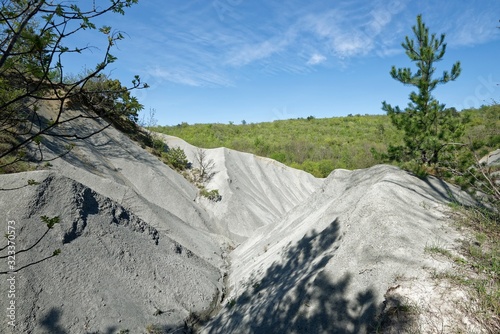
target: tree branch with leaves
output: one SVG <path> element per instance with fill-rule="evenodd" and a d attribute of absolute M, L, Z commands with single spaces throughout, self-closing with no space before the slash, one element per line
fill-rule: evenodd
<path fill-rule="evenodd" d="M 51 218 L 46 216 L 41 216 L 42 222 L 46 224 L 47 228 L 45 232 L 39 237 L 37 241 L 30 246 L 24 249 L 20 250 L 16 252 L 15 241 L 12 241 L 14 234 L 7 233 L 5 236 L 8 241 L 4 247 L 0 248 L 0 252 L 6 250 L 7 255 L 0 255 L 0 259 L 7 259 L 13 263 L 17 263 L 17 259 L 19 254 L 30 251 L 38 245 L 45 237 L 54 226 L 60 222 L 59 215 Z M 0 275 L 4 274 L 8 274 L 14 272 L 18 272 L 26 268 L 36 264 L 40 263 L 58 255 L 61 253 L 61 249 L 55 249 L 51 255 L 42 258 L 36 261 L 28 263 L 19 267 L 13 267 L 12 270 L 0 271 Z M 9 232 L 13 232 L 16 230 L 9 230 Z"/>
<path fill-rule="evenodd" d="M 113 80 L 103 75 L 103 71 L 117 59 L 111 52 L 118 42 L 124 38 L 123 33 L 115 31 L 109 26 L 97 27 L 93 21 L 100 16 L 114 13 L 123 15 L 125 9 L 137 3 L 139 0 L 108 0 L 107 6 L 97 7 L 90 2 L 79 2 L 56 0 L 20 0 L 12 1 L 0 0 L 0 173 L 4 167 L 24 161 L 49 161 L 68 153 L 74 145 L 70 142 L 57 157 L 45 158 L 42 148 L 43 140 L 47 137 L 59 138 L 67 141 L 84 140 L 105 130 L 117 119 L 125 119 L 131 122 L 137 121 L 137 114 L 143 107 L 130 93 L 135 89 L 148 88 L 138 76 L 134 77 L 130 86 L 125 88 L 118 80 Z M 69 58 L 89 51 L 94 47 L 87 45 L 68 46 L 69 40 L 76 41 L 75 36 L 86 30 L 95 30 L 102 38 L 105 44 L 100 61 L 91 69 L 71 79 L 64 70 Z M 42 216 L 41 220 L 47 225 L 47 230 L 30 246 L 17 252 L 19 254 L 33 250 L 47 235 L 59 221 L 59 217 Z M 61 250 L 55 249 L 52 254 L 18 268 L 17 271 L 47 260 L 59 254 Z M 86 108 L 80 108 L 80 113 L 67 113 L 68 109 L 76 103 L 81 103 Z M 81 120 L 97 123 L 85 132 L 79 125 Z M 7 236 L 7 245 L 0 250 L 7 250 L 7 255 L 0 258 L 10 257 L 9 236 Z M 52 109 L 50 118 L 45 114 L 42 109 L 50 104 Z M 0 274 L 7 274 L 3 270 Z"/>
<path fill-rule="evenodd" d="M 62 1 L 19 0 L 0 2 L 0 135 L 16 139 L 0 141 L 0 165 L 6 165 L 4 158 L 8 156 L 15 157 L 7 162 L 9 164 L 29 159 L 43 162 L 43 156 L 27 156 L 31 144 L 39 147 L 39 141 L 48 136 L 64 138 L 71 140 L 87 138 L 110 126 L 111 118 L 126 117 L 133 121 L 137 121 L 137 112 L 143 108 L 136 98 L 130 95 L 130 90 L 148 87 L 136 75 L 130 87 L 123 87 L 118 81 L 104 77 L 102 71 L 117 58 L 110 53 L 118 41 L 124 38 L 123 33 L 114 31 L 108 26 L 97 28 L 93 21 L 97 17 L 113 13 L 124 14 L 124 9 L 136 4 L 139 0 L 109 0 L 108 5 L 102 8 L 93 6 L 85 9 L 75 3 Z M 69 80 L 64 70 L 64 65 L 67 61 L 67 56 L 80 54 L 91 49 L 88 45 L 67 47 L 68 37 L 76 35 L 85 30 L 96 30 L 102 35 L 106 45 L 100 61 L 94 67 L 73 80 Z M 67 117 L 65 112 L 69 101 L 87 101 L 92 104 L 94 96 L 104 96 L 107 102 L 105 106 L 95 108 L 93 112 L 82 112 L 79 116 Z M 96 121 L 104 117 L 109 123 L 101 126 L 101 130 L 83 134 L 74 121 L 84 119 Z M 55 116 L 49 120 L 45 119 L 40 111 L 41 102 L 51 102 L 57 104 Z M 96 83 L 102 82 L 102 86 L 97 86 Z"/>

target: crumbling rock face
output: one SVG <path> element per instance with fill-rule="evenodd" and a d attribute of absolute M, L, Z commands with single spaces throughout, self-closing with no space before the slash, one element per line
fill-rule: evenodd
<path fill-rule="evenodd" d="M 159 231 L 117 203 L 70 179 L 47 172 L 24 173 L 23 177 L 12 175 L 2 177 L 4 190 L 6 184 L 26 184 L 27 178 L 35 179 L 38 184 L 2 192 L 1 212 L 5 213 L 9 220 L 14 220 L 18 229 L 16 236 L 18 251 L 35 243 L 47 229 L 40 219 L 42 215 L 49 217 L 60 216 L 60 222 L 31 250 L 17 256 L 17 267 L 48 257 L 56 249 L 61 249 L 61 254 L 20 271 L 16 276 L 16 333 L 75 333 L 114 332 L 124 328 L 140 334 L 149 324 L 160 324 L 163 329 L 183 328 L 185 319 L 192 313 L 203 313 L 211 311 L 222 289 L 220 270 L 170 238 L 167 233 Z M 2 320 L 0 332 L 9 333 L 11 328 Z M 2 291 L 8 291 L 4 278 L 1 284 Z M 6 309 L 8 300 L 2 297 L 2 308 Z M 13 200 L 7 201 L 6 193 Z"/>
<path fill-rule="evenodd" d="M 213 215 L 221 232 L 236 242 L 243 242 L 259 228 L 268 225 L 272 225 L 281 219 L 289 211 L 309 198 L 312 193 L 321 186 L 323 180 L 301 170 L 294 169 L 274 160 L 224 148 L 203 149 L 205 161 L 213 161 L 212 176 L 205 185 L 207 189 L 217 189 L 222 196 L 222 201 L 218 202 L 209 201 L 203 198 L 197 198 L 205 210 Z M 189 160 L 193 162 L 193 168 L 199 168 L 199 149 L 178 138 L 162 134 L 157 134 L 171 147 L 179 147 L 184 150 Z"/>
<path fill-rule="evenodd" d="M 206 150 L 206 158 L 214 161 L 214 175 L 205 185 L 207 189 L 218 189 L 223 199 L 215 203 L 202 197 L 195 186 L 115 129 L 109 128 L 84 141 L 79 141 L 71 152 L 54 161 L 51 169 L 0 176 L 0 213 L 5 221 L 15 221 L 16 268 L 33 263 L 15 275 L 15 299 L 0 297 L 0 307 L 5 310 L 13 299 L 16 304 L 16 328 L 10 327 L 7 321 L 0 321 L 0 333 L 117 333 L 123 329 L 136 334 L 156 330 L 162 332 L 189 332 L 197 321 L 197 329 L 206 333 L 371 333 L 374 320 L 383 307 L 386 292 L 393 288 L 396 276 L 413 281 L 424 276 L 424 269 L 441 270 L 443 266 L 424 254 L 426 245 L 454 248 L 458 235 L 447 223 L 447 203 L 452 201 L 467 202 L 468 198 L 456 188 L 434 178 L 421 180 L 397 168 L 383 165 L 357 171 L 335 170 L 327 179 L 318 179 L 272 160 L 223 148 Z M 197 149 L 179 139 L 167 136 L 168 146 L 185 148 L 188 159 L 194 163 Z M 62 147 L 57 138 L 45 139 L 44 156 L 51 158 L 61 154 L 55 148 Z M 40 216 L 59 217 L 59 223 L 42 238 L 47 229 Z M 10 290 L 12 284 L 0 276 L 0 295 Z M 0 271 L 7 271 L 7 261 L 1 260 Z M 57 249 L 62 250 L 59 256 L 49 257 Z M 91 123 L 82 125 L 92 130 Z"/>
<path fill-rule="evenodd" d="M 232 268 L 228 283 L 229 292 L 225 306 L 219 314 L 208 322 L 202 332 L 211 334 L 250 333 L 370 333 L 375 331 L 377 316 L 382 310 L 386 291 L 395 285 L 398 277 L 413 281 L 425 276 L 428 270 L 443 270 L 450 266 L 425 254 L 425 247 L 436 245 L 449 249 L 457 246 L 460 235 L 448 224 L 448 203 L 457 201 L 471 205 L 473 201 L 456 187 L 432 177 L 422 180 L 395 167 L 380 165 L 368 169 L 351 171 L 339 170 L 333 171 L 320 188 L 301 204 L 292 209 L 277 222 L 259 229 L 231 253 Z"/>

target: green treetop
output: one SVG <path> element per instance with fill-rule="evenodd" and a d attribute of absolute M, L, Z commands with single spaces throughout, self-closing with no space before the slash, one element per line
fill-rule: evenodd
<path fill-rule="evenodd" d="M 400 146 L 389 146 L 389 158 L 398 161 L 408 161 L 415 160 L 429 165 L 438 163 L 452 141 L 460 136 L 462 131 L 460 120 L 454 109 L 445 109 L 445 105 L 434 98 L 432 91 L 440 84 L 455 80 L 461 72 L 460 62 L 456 62 L 452 67 L 451 72 L 444 71 L 441 77 L 435 77 L 435 63 L 442 60 L 446 50 L 445 35 L 441 34 L 438 39 L 435 34 L 430 35 L 429 30 L 423 22 L 421 15 L 417 15 L 417 25 L 412 27 L 415 39 L 411 39 L 407 36 L 402 45 L 411 61 L 416 64 L 417 69 L 415 73 L 409 68 L 397 68 L 393 66 L 390 73 L 393 78 L 403 83 L 417 88 L 419 92 L 412 92 L 409 97 L 410 102 L 403 112 L 398 106 L 394 107 L 384 101 L 382 109 L 387 112 L 395 126 L 400 130 L 404 130 L 404 144 Z"/>

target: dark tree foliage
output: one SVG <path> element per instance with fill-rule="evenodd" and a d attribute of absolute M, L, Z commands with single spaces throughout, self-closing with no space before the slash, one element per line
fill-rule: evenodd
<path fill-rule="evenodd" d="M 455 80 L 461 72 L 460 62 L 456 62 L 452 67 L 450 72 L 446 71 L 439 77 L 435 76 L 435 64 L 443 59 L 446 51 L 445 35 L 443 34 L 438 37 L 434 34 L 429 34 L 429 30 L 423 22 L 421 15 L 417 15 L 417 25 L 412 27 L 415 39 L 406 38 L 402 45 L 407 55 L 417 68 L 415 72 L 408 68 L 397 68 L 393 66 L 390 73 L 392 77 L 405 85 L 409 85 L 417 88 L 418 92 L 412 92 L 409 97 L 410 101 L 407 107 L 402 111 L 398 106 L 394 107 L 384 101 L 382 109 L 387 112 L 395 126 L 404 132 L 404 145 L 398 146 L 389 146 L 389 158 L 398 161 L 416 161 L 429 165 L 438 164 L 442 156 L 453 143 L 457 139 L 461 136 L 463 129 L 459 115 L 454 109 L 446 109 L 444 104 L 439 103 L 432 94 L 433 90 L 439 85 Z"/>
<path fill-rule="evenodd" d="M 180 171 L 187 169 L 190 165 L 186 156 L 185 152 L 179 147 L 176 147 L 172 148 L 168 148 L 166 152 L 162 154 L 165 156 L 167 163 L 168 164 L 173 168 Z"/>
<path fill-rule="evenodd" d="M 90 79 L 82 89 L 71 100 L 72 103 L 81 103 L 97 113 L 99 115 L 106 117 L 124 117 L 134 122 L 138 122 L 138 113 L 143 109 L 143 105 L 139 103 L 136 97 L 132 96 L 129 88 L 123 86 L 119 80 L 111 79 L 105 75 L 101 74 Z"/>
<path fill-rule="evenodd" d="M 133 79 L 131 87 L 123 87 L 119 82 L 102 78 L 102 71 L 117 59 L 109 52 L 124 35 L 108 26 L 98 27 L 92 22 L 95 18 L 111 13 L 124 14 L 124 9 L 138 2 L 138 0 L 118 0 L 100 1 L 98 6 L 93 2 L 80 2 L 56 0 L 18 0 L 12 1 L 0 0 L 0 166 L 27 159 L 27 148 L 34 144 L 36 148 L 45 136 L 55 136 L 73 140 L 87 138 L 96 133 L 84 133 L 74 124 L 79 119 L 96 119 L 100 116 L 117 117 L 127 117 L 133 120 L 137 120 L 137 113 L 142 107 L 129 93 L 131 89 L 146 87 L 137 76 Z M 81 41 L 82 45 L 76 46 L 69 46 L 69 36 L 74 37 L 85 30 L 96 30 L 101 33 L 106 46 L 102 52 L 102 58 L 92 69 L 74 79 L 69 79 L 64 70 L 64 65 L 70 57 L 74 57 L 93 48 L 87 41 Z M 100 114 L 91 113 L 69 116 L 65 112 L 68 100 L 100 101 Z M 56 110 L 56 114 L 49 120 L 45 119 L 39 110 L 42 101 L 49 102 Z M 5 160 L 8 156 L 15 158 Z M 65 131 L 59 130 L 63 126 Z M 36 159 L 42 161 L 43 157 Z"/>

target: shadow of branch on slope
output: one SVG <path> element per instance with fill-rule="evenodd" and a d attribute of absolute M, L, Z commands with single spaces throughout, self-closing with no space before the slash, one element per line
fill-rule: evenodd
<path fill-rule="evenodd" d="M 373 290 L 368 290 L 356 293 L 349 293 L 351 278 L 350 273 L 345 273 L 340 280 L 333 282 L 327 273 L 323 270 L 332 257 L 342 239 L 339 233 L 339 222 L 335 220 L 321 232 L 313 231 L 305 236 L 294 245 L 290 244 L 283 250 L 282 261 L 276 262 L 266 271 L 261 280 L 248 283 L 244 292 L 235 299 L 229 301 L 227 307 L 231 309 L 219 315 L 205 329 L 210 333 L 359 333 L 372 331 L 378 309 Z"/>
<path fill-rule="evenodd" d="M 78 134 L 85 139 L 78 139 L 71 136 L 58 136 L 65 134 L 67 129 L 61 128 L 51 135 L 43 137 L 42 143 L 45 149 L 41 151 L 49 151 L 56 157 L 46 161 L 50 161 L 59 158 L 76 167 L 85 169 L 95 174 L 100 175 L 107 169 L 115 169 L 113 165 L 108 162 L 108 159 L 128 157 L 141 163 L 151 164 L 154 159 L 150 159 L 140 150 L 129 145 L 129 142 L 125 141 L 122 136 L 138 140 L 137 145 L 145 147 L 148 143 L 144 136 L 143 130 L 136 126 L 131 124 L 131 129 L 124 129 L 119 127 L 118 132 L 123 132 L 120 134 L 114 134 L 107 131 L 102 131 L 109 123 L 98 117 L 85 120 L 77 120 L 73 126 L 77 126 L 79 130 Z M 41 116 L 40 118 L 42 122 L 49 123 L 49 120 Z M 35 160 L 38 158 L 31 157 Z M 115 123 L 113 127 L 117 127 Z"/>
<path fill-rule="evenodd" d="M 67 333 L 60 323 L 61 322 L 62 310 L 61 310 L 57 308 L 51 308 L 48 313 L 41 318 L 40 323 L 40 324 L 44 330 L 45 330 L 49 333 L 56 334 L 65 334 Z"/>
<path fill-rule="evenodd" d="M 62 326 L 63 318 L 63 310 L 60 308 L 53 307 L 40 319 L 39 324 L 44 333 L 51 334 L 67 334 L 70 332 Z M 162 326 L 146 326 L 145 329 L 147 333 L 173 333 L 173 332 L 181 334 L 186 333 L 190 333 L 192 332 L 184 327 L 164 325 Z M 84 324 L 80 330 L 81 333 L 90 334 L 107 334 L 128 333 L 132 334 L 134 332 L 124 329 L 119 329 L 119 326 L 108 326 L 105 330 L 91 331 L 86 330 L 87 324 Z"/>

